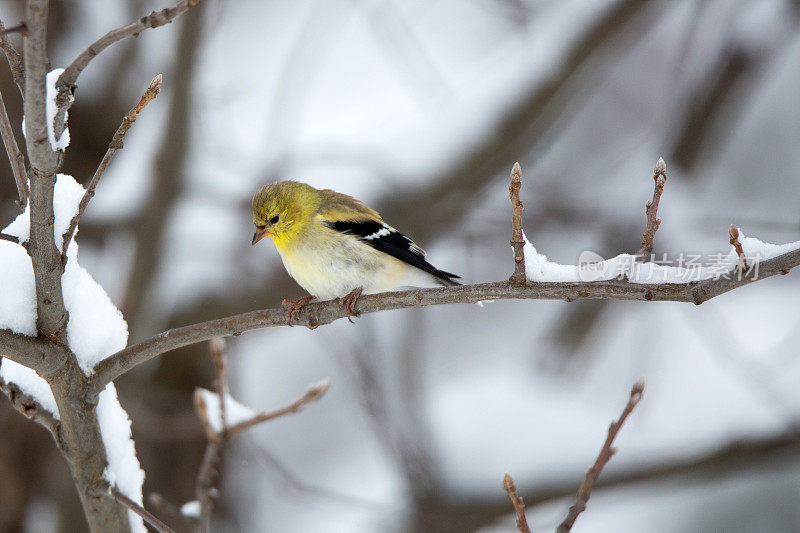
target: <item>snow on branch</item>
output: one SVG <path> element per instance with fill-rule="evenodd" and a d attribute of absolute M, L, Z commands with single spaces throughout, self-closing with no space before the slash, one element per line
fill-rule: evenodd
<path fill-rule="evenodd" d="M 298 412 L 307 404 L 321 398 L 328 390 L 330 383 L 327 378 L 317 383 L 310 385 L 303 396 L 284 407 L 272 411 L 259 413 L 235 400 L 227 393 L 226 372 L 226 345 L 224 339 L 216 338 L 209 342 L 215 366 L 216 377 L 215 382 L 216 392 L 201 388 L 195 390 L 194 400 L 196 412 L 204 429 L 207 439 L 207 445 L 196 482 L 196 500 L 188 502 L 180 508 L 180 515 L 195 520 L 200 531 L 210 531 L 211 516 L 214 500 L 218 491 L 216 487 L 223 447 L 232 436 L 254 426 L 285 415 Z"/>

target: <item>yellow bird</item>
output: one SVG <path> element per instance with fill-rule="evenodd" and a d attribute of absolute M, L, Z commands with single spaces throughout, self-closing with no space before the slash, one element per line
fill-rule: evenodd
<path fill-rule="evenodd" d="M 424 251 L 408 238 L 384 222 L 378 213 L 353 197 L 327 189 L 320 190 L 301 182 L 288 180 L 274 183 L 259 189 L 252 199 L 252 218 L 256 229 L 252 242 L 253 246 L 267 235 L 273 240 L 288 273 L 311 295 L 295 301 L 284 300 L 283 305 L 287 307 L 287 320 L 311 300 L 339 298 L 349 317 L 357 316 L 354 307 L 359 295 L 387 291 L 406 286 L 422 287 L 460 285 L 454 280 L 460 276 L 437 269 L 426 260 Z"/>

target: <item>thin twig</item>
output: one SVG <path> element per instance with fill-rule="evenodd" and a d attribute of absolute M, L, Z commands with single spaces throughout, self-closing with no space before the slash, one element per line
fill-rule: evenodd
<path fill-rule="evenodd" d="M 175 531 L 169 527 L 142 506 L 125 495 L 114 485 L 109 485 L 108 490 L 109 494 L 115 500 L 129 509 L 138 515 L 149 525 L 160 533 L 175 533 Z"/>
<path fill-rule="evenodd" d="M 216 431 L 209 420 L 202 389 L 196 389 L 194 397 L 196 410 L 202 424 L 208 440 L 201 465 L 196 478 L 196 498 L 200 506 L 198 530 L 204 532 L 210 531 L 211 520 L 216 486 L 219 476 L 219 467 L 223 447 L 228 437 L 227 428 L 226 405 L 227 390 L 226 377 L 226 344 L 223 338 L 216 338 L 210 340 L 210 347 L 215 368 L 215 387 L 218 395 L 221 424 L 221 431 Z"/>
<path fill-rule="evenodd" d="M 66 253 L 79 221 L 90 200 L 94 195 L 98 183 L 117 151 L 123 148 L 123 141 L 126 134 L 138 117 L 140 113 L 148 103 L 155 99 L 161 89 L 162 81 L 162 75 L 158 74 L 151 82 L 140 98 L 139 102 L 124 116 L 120 125 L 113 136 L 108 148 L 95 172 L 89 185 L 79 204 L 77 213 L 73 217 L 67 230 L 63 235 L 62 258 L 62 263 L 66 263 Z"/>
<path fill-rule="evenodd" d="M 12 74 L 12 78 L 19 88 L 21 93 L 24 94 L 25 82 L 24 77 L 25 70 L 22 55 L 8 40 L 4 35 L 0 35 L 0 45 L 6 57 Z M 1 20 L 0 22 L 0 30 L 5 28 Z"/>
<path fill-rule="evenodd" d="M 182 513 L 180 508 L 166 499 L 159 493 L 152 492 L 148 494 L 147 499 L 151 507 L 155 508 L 156 511 L 166 514 L 184 521 L 191 521 L 191 518 L 183 514 Z"/>
<path fill-rule="evenodd" d="M 585 510 L 593 487 L 602 470 L 617 450 L 613 446 L 614 440 L 628 417 L 636 406 L 641 400 L 645 385 L 644 380 L 639 380 L 632 387 L 628 401 L 619 419 L 610 425 L 606 439 L 594 464 L 587 471 L 578 492 L 576 503 L 570 508 L 566 518 L 557 529 L 557 533 L 568 533 L 579 515 Z"/>
<path fill-rule="evenodd" d="M 644 262 L 649 258 L 653 251 L 655 235 L 660 226 L 661 220 L 657 218 L 657 213 L 660 199 L 667 178 L 666 173 L 666 166 L 663 159 L 660 157 L 655 166 L 653 179 L 655 183 L 653 196 L 652 200 L 646 203 L 646 228 L 643 237 L 641 247 L 637 254 L 637 261 Z"/>
<path fill-rule="evenodd" d="M 576 300 L 599 299 L 645 301 L 673 301 L 700 304 L 722 294 L 751 283 L 779 274 L 784 274 L 800 264 L 800 248 L 759 263 L 758 278 L 750 276 L 740 279 L 730 276 L 680 283 L 639 284 L 622 279 L 585 282 L 542 282 L 517 285 L 507 281 L 448 287 L 389 292 L 362 296 L 359 300 L 359 311 L 362 315 L 387 310 L 458 303 L 472 304 L 483 301 L 522 299 Z M 216 337 L 238 335 L 245 331 L 270 327 L 281 327 L 290 324 L 315 328 L 345 317 L 346 313 L 336 300 L 308 304 L 287 323 L 284 308 L 257 310 L 168 330 L 113 354 L 96 365 L 90 396 L 96 395 L 106 384 L 139 365 L 169 351 Z"/>
<path fill-rule="evenodd" d="M 0 232 L 0 240 L 10 241 L 11 242 L 19 244 L 19 240 L 16 236 L 10 235 Z"/>
<path fill-rule="evenodd" d="M 14 33 L 19 33 L 24 36 L 28 36 L 30 33 L 28 30 L 27 25 L 23 22 L 16 26 L 0 30 L 0 36 L 8 35 Z"/>
<path fill-rule="evenodd" d="M 223 431 L 227 428 L 227 424 L 226 403 L 225 399 L 227 395 L 227 366 L 226 362 L 227 354 L 226 340 L 222 337 L 218 337 L 210 340 L 210 347 L 215 367 L 216 378 L 215 381 L 215 387 L 218 394 L 220 405 L 220 418 Z"/>
<path fill-rule="evenodd" d="M 28 176 L 24 157 L 17 144 L 6 108 L 3 100 L 2 93 L 0 93 L 0 131 L 9 160 L 16 184 L 19 198 L 18 205 L 24 209 L 29 195 L 28 184 L 27 186 Z"/>
<path fill-rule="evenodd" d="M 525 507 L 524 502 L 521 496 L 518 496 L 516 486 L 514 481 L 510 474 L 506 473 L 503 480 L 503 485 L 514 507 L 516 514 L 516 526 L 520 533 L 531 533 L 527 520 L 525 512 Z"/>
<path fill-rule="evenodd" d="M 197 524 L 198 531 L 205 532 L 210 531 L 213 504 L 217 491 L 216 485 L 219 478 L 219 467 L 224 446 L 232 436 L 253 426 L 281 416 L 299 411 L 304 405 L 321 397 L 329 389 L 329 381 L 325 380 L 310 386 L 303 397 L 287 406 L 268 413 L 263 413 L 230 427 L 226 424 L 225 407 L 227 396 L 226 369 L 226 352 L 224 339 L 216 338 L 211 341 L 211 350 L 214 360 L 216 377 L 215 382 L 220 404 L 221 429 L 215 429 L 210 420 L 203 389 L 196 389 L 194 395 L 195 408 L 208 440 L 203 459 L 196 478 L 196 498 L 200 506 L 200 515 Z"/>
<path fill-rule="evenodd" d="M 300 411 L 308 403 L 318 400 L 326 393 L 331 383 L 326 379 L 309 386 L 305 394 L 299 399 L 284 407 L 268 412 L 262 413 L 250 419 L 241 422 L 227 428 L 226 431 L 228 436 L 234 435 L 249 428 L 267 421 Z"/>
<path fill-rule="evenodd" d="M 737 253 L 739 261 L 738 266 L 739 274 L 744 273 L 747 269 L 747 265 L 745 253 L 739 240 L 739 230 L 735 225 L 731 224 L 729 228 L 730 244 L 733 245 Z"/>
<path fill-rule="evenodd" d="M 525 268 L 524 246 L 525 242 L 522 226 L 522 213 L 524 206 L 520 200 L 521 178 L 521 167 L 517 161 L 512 168 L 510 176 L 509 196 L 512 204 L 512 237 L 510 242 L 512 246 L 514 254 L 514 272 L 510 278 L 510 281 L 520 284 L 524 284 L 527 280 Z"/>
<path fill-rule="evenodd" d="M 138 36 L 144 29 L 160 27 L 167 24 L 196 5 L 200 0 L 182 0 L 173 6 L 156 12 L 155 11 L 129 24 L 110 31 L 86 48 L 64 71 L 59 77 L 56 84 L 58 92 L 56 99 L 58 110 L 55 120 L 55 124 L 63 124 L 63 118 L 71 103 L 70 94 L 74 89 L 78 78 L 82 71 L 87 67 L 91 60 L 109 46 L 125 38 Z M 60 131 L 55 131 L 56 135 L 60 135 Z"/>

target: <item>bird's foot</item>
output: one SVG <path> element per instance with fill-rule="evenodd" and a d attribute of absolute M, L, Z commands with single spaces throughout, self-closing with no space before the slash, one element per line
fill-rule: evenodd
<path fill-rule="evenodd" d="M 355 305 L 363 291 L 363 287 L 357 287 L 345 296 L 339 299 L 339 303 L 344 307 L 348 320 L 353 323 L 352 317 L 357 317 L 361 315 L 355 309 Z"/>
<path fill-rule="evenodd" d="M 298 316 L 301 309 L 317 298 L 314 296 L 305 296 L 295 301 L 283 299 L 281 306 L 287 309 L 286 314 L 286 318 L 287 324 L 292 325 L 291 322 L 293 315 Z"/>

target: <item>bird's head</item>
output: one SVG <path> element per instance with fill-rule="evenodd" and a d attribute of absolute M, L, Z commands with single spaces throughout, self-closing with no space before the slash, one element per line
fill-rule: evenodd
<path fill-rule="evenodd" d="M 258 190 L 252 199 L 252 217 L 256 230 L 252 241 L 252 245 L 269 235 L 280 248 L 293 239 L 310 221 L 319 206 L 319 191 L 309 185 L 295 181 L 287 180 L 273 183 Z"/>

